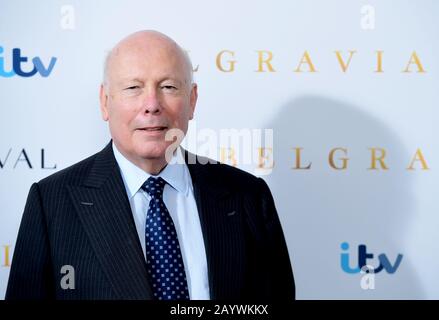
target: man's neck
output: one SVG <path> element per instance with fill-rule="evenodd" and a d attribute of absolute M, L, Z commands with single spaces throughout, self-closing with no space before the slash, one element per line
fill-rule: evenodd
<path fill-rule="evenodd" d="M 141 168 L 143 170 L 151 175 L 157 176 L 155 175 L 157 175 L 165 168 L 167 164 L 166 159 L 150 159 L 144 160 L 146 159 L 142 159 L 139 161 L 134 161 L 128 158 L 131 161 L 137 166 Z"/>
<path fill-rule="evenodd" d="M 113 140 L 113 145 L 122 156 L 135 165 L 144 171 L 151 175 L 157 175 L 166 167 L 168 163 L 165 156 L 158 158 L 146 158 L 148 159 L 133 156 L 123 151 L 123 149 L 116 145 Z"/>

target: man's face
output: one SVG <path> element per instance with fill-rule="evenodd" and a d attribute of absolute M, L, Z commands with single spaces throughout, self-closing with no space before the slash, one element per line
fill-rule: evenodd
<path fill-rule="evenodd" d="M 167 131 L 173 128 L 179 129 L 186 134 L 188 126 L 188 121 L 192 119 L 197 98 L 197 86 L 190 83 L 187 64 L 180 52 L 171 44 L 158 40 L 146 42 L 135 42 L 123 45 L 116 49 L 109 62 L 107 81 L 107 88 L 101 87 L 101 110 L 103 119 L 108 122 L 113 141 L 121 152 L 133 160 L 138 161 L 149 159 L 164 159 L 167 147 L 174 141 L 165 141 L 165 135 Z"/>

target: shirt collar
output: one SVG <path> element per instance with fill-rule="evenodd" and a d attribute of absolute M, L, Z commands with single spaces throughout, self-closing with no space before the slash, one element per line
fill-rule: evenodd
<path fill-rule="evenodd" d="M 160 173 L 153 177 L 162 177 L 171 187 L 187 196 L 189 188 L 190 180 L 189 172 L 185 163 L 181 148 L 178 148 L 174 153 L 172 159 Z M 112 145 L 113 147 L 113 152 L 120 169 L 127 193 L 130 199 L 136 194 L 146 180 L 153 175 L 146 172 L 127 159 L 117 148 L 113 141 Z"/>

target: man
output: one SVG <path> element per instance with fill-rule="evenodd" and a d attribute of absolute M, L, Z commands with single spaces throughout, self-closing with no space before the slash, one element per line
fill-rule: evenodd
<path fill-rule="evenodd" d="M 6 299 L 147 299 L 170 300 L 205 299 L 295 299 L 294 281 L 285 240 L 269 188 L 263 180 L 230 166 L 213 163 L 179 148 L 175 140 L 165 137 L 173 130 L 184 135 L 193 116 L 197 99 L 197 85 L 192 82 L 192 66 L 185 52 L 169 37 L 154 31 L 141 31 L 128 36 L 116 45 L 107 57 L 103 84 L 100 89 L 101 114 L 104 120 L 108 121 L 112 140 L 102 151 L 68 168 L 58 172 L 32 185 L 23 216 L 15 249 L 7 291 Z"/>

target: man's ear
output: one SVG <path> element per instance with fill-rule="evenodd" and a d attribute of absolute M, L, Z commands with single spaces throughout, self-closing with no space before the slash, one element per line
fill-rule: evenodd
<path fill-rule="evenodd" d="M 102 119 L 105 121 L 108 121 L 109 117 L 108 112 L 107 101 L 108 103 L 108 96 L 105 89 L 104 84 L 101 84 L 100 89 L 100 107 Z"/>
<path fill-rule="evenodd" d="M 192 83 L 192 87 L 190 95 L 190 105 L 191 111 L 190 120 L 192 120 L 194 116 L 194 113 L 198 97 L 197 86 L 198 85 L 194 83 L 193 85 Z"/>

